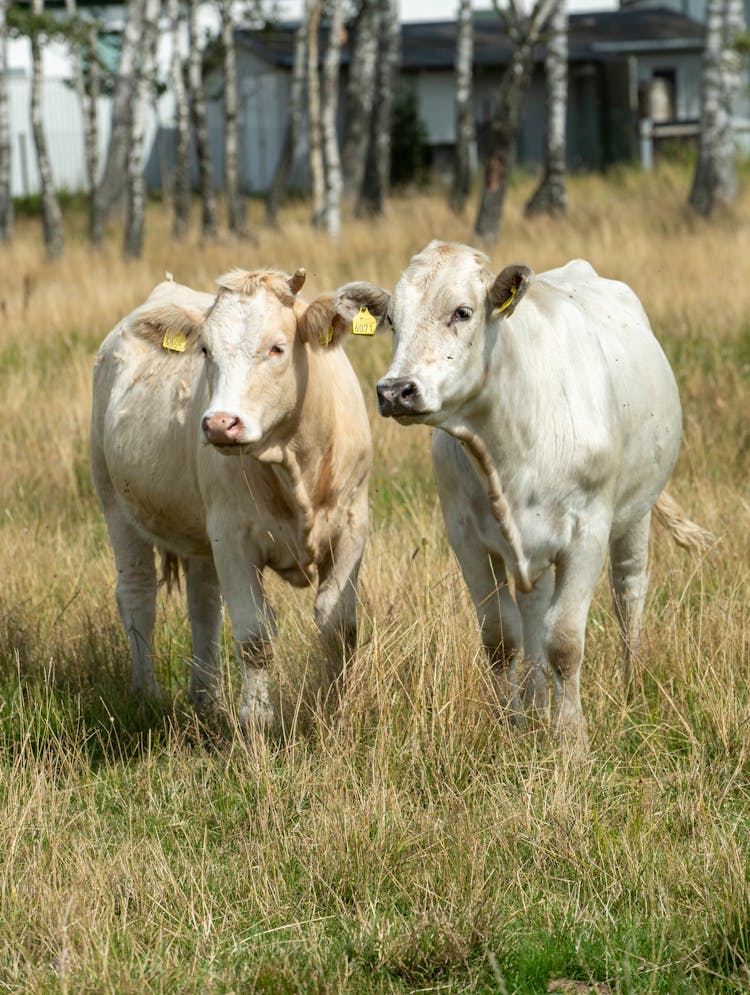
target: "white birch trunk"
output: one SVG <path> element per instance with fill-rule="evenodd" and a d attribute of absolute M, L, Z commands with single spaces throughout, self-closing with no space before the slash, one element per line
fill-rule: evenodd
<path fill-rule="evenodd" d="M 343 183 L 346 196 L 359 198 L 365 170 L 375 94 L 376 64 L 378 49 L 378 35 L 379 13 L 377 0 L 362 0 L 356 26 L 351 55 L 346 93 L 345 133 L 342 148 Z"/>
<path fill-rule="evenodd" d="M 458 16 L 456 56 L 456 155 L 454 179 L 451 197 L 451 207 L 458 213 L 462 212 L 470 190 L 471 180 L 471 151 L 475 138 L 475 128 L 473 104 L 473 21 L 472 0 L 460 0 Z"/>
<path fill-rule="evenodd" d="M 322 149 L 322 140 L 320 100 L 320 84 L 318 68 L 319 56 L 318 33 L 321 11 L 321 0 L 308 0 L 307 17 L 307 60 L 308 110 L 310 165 L 312 185 L 312 223 L 317 227 L 323 225 L 325 206 L 325 179 Z"/>
<path fill-rule="evenodd" d="M 303 101 L 306 72 L 306 58 L 307 28 L 304 17 L 301 17 L 295 36 L 294 47 L 294 57 L 291 80 L 288 117 L 282 149 L 266 199 L 266 217 L 269 225 L 275 226 L 279 207 L 289 171 L 294 161 L 295 148 L 300 136 L 302 125 Z"/>
<path fill-rule="evenodd" d="M 330 16 L 329 36 L 323 67 L 323 95 L 321 113 L 321 129 L 323 144 L 325 175 L 325 190 L 324 223 L 326 229 L 333 239 L 337 239 L 340 233 L 340 210 L 342 190 L 341 160 L 337 132 L 337 119 L 341 41 L 343 26 L 343 0 L 330 0 L 329 12 Z"/>
<path fill-rule="evenodd" d="M 224 111 L 225 187 L 229 230 L 240 238 L 247 234 L 246 205 L 241 189 L 238 110 L 238 90 L 234 36 L 234 22 L 232 12 L 232 0 L 221 0 L 220 7 L 222 23 L 222 38 L 224 54 Z"/>
<path fill-rule="evenodd" d="M 198 14 L 199 0 L 189 0 L 189 61 L 188 65 L 191 114 L 193 122 L 199 177 L 198 181 L 201 203 L 201 237 L 205 240 L 215 239 L 217 232 L 217 208 L 210 151 L 202 75 L 202 51 L 198 25 Z"/>
<path fill-rule="evenodd" d="M 505 195 L 509 178 L 515 163 L 518 128 L 523 100 L 530 79 L 534 46 L 539 39 L 542 27 L 549 17 L 555 0 L 537 0 L 530 14 L 525 16 L 515 4 L 502 13 L 513 47 L 511 61 L 504 73 L 493 109 L 490 127 L 490 148 L 486 163 L 484 181 L 474 233 L 486 240 L 496 239 L 499 234 Z"/>
<path fill-rule="evenodd" d="M 734 104 L 740 87 L 742 58 L 734 43 L 736 35 L 744 29 L 744 12 L 741 0 L 708 0 L 706 16 L 706 29 L 701 86 L 701 124 L 698 159 L 689 201 L 691 207 L 700 214 L 709 215 L 717 204 L 729 204 L 735 199 L 737 191 L 733 121 Z"/>
<path fill-rule="evenodd" d="M 191 189 L 190 180 L 190 145 L 189 106 L 183 71 L 179 40 L 180 26 L 179 0 L 168 0 L 167 4 L 172 44 L 170 75 L 175 104 L 176 124 L 175 161 L 173 194 L 173 237 L 178 240 L 184 239 L 189 230 Z"/>
<path fill-rule="evenodd" d="M 8 91 L 7 40 L 7 27 L 6 14 L 9 0 L 0 0 L 0 243 L 6 244 L 11 240 L 13 224 L 13 205 L 11 191 L 11 141 Z"/>
<path fill-rule="evenodd" d="M 122 45 L 112 101 L 110 137 L 107 158 L 101 183 L 102 210 L 106 219 L 121 211 L 125 200 L 127 176 L 128 146 L 131 122 L 131 111 L 135 86 L 136 64 L 143 54 L 143 24 L 145 0 L 128 0 Z"/>
<path fill-rule="evenodd" d="M 400 59 L 400 22 L 398 0 L 380 0 L 379 31 L 379 48 L 376 75 L 376 86 L 370 137 L 370 147 L 368 153 L 364 179 L 357 207 L 357 214 L 369 214 L 374 216 L 382 214 L 390 187 L 391 143 L 392 114 Z"/>
<path fill-rule="evenodd" d="M 560 215 L 567 212 L 566 171 L 566 129 L 568 82 L 567 66 L 568 62 L 568 44 L 567 40 L 568 20 L 565 0 L 556 0 L 549 22 L 545 67 L 546 118 L 543 174 L 539 185 L 527 203 L 525 211 L 527 215 L 539 214 Z"/>
<path fill-rule="evenodd" d="M 146 0 L 141 35 L 141 62 L 133 93 L 133 102 L 127 164 L 126 219 L 124 241 L 125 256 L 138 259 L 142 253 L 145 223 L 145 179 L 144 175 L 145 153 L 145 134 L 148 111 L 154 87 L 156 70 L 156 48 L 158 36 L 158 24 L 161 5 L 160 0 Z"/>
<path fill-rule="evenodd" d="M 38 33 L 34 30 L 31 35 L 32 67 L 31 96 L 31 122 L 41 186 L 44 238 L 47 258 L 51 260 L 61 257 L 63 247 L 62 216 L 55 192 L 54 183 L 48 152 L 42 117 L 42 47 Z M 43 13 L 44 7 L 43 0 L 32 0 L 32 13 L 39 18 Z"/>
<path fill-rule="evenodd" d="M 96 26 L 92 23 L 89 28 L 87 45 L 89 50 L 89 74 L 88 81 L 84 78 L 81 44 L 77 40 L 71 42 L 71 57 L 73 72 L 74 85 L 81 109 L 86 176 L 89 198 L 89 238 L 93 248 L 100 248 L 103 232 L 98 181 L 99 162 L 97 101 L 99 89 L 99 70 L 96 54 Z M 66 9 L 71 20 L 77 17 L 77 0 L 66 0 Z"/>

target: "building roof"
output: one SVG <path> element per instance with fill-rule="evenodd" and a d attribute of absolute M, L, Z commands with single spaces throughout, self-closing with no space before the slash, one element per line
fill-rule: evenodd
<path fill-rule="evenodd" d="M 607 58 L 649 52 L 682 51 L 700 51 L 703 47 L 704 25 L 668 8 L 633 8 L 613 11 L 570 14 L 568 40 L 570 61 L 600 61 Z M 402 25 L 402 70 L 454 69 L 456 34 L 455 21 L 407 23 Z M 282 24 L 255 31 L 238 29 L 237 43 L 270 63 L 283 68 L 291 68 L 293 60 L 293 38 L 297 25 Z M 474 64 L 478 67 L 498 66 L 508 63 L 512 46 L 499 16 L 491 11 L 476 14 L 474 20 Z M 342 47 L 342 62 L 347 64 L 350 57 L 348 44 Z M 539 46 L 537 58 L 543 58 L 543 46 Z"/>

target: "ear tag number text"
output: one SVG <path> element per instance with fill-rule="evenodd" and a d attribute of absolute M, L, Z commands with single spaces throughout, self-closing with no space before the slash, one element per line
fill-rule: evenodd
<path fill-rule="evenodd" d="M 358 315 L 353 319 L 351 331 L 355 335 L 364 335 L 371 336 L 375 333 L 377 326 L 377 320 L 369 311 L 367 307 L 363 305 L 360 308 Z"/>

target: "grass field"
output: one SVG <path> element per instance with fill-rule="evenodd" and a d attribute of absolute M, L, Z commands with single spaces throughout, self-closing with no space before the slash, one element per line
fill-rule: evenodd
<path fill-rule="evenodd" d="M 538 271 L 579 255 L 636 289 L 677 372 L 684 408 L 684 445 L 670 490 L 720 541 L 702 560 L 691 559 L 656 530 L 637 697 L 623 702 L 615 621 L 603 584 L 590 614 L 582 688 L 592 745 L 587 758 L 569 763 L 544 731 L 515 731 L 493 710 L 472 607 L 446 542 L 430 468 L 428 428 L 405 429 L 377 417 L 373 386 L 388 364 L 389 338 L 348 343 L 370 410 L 375 446 L 371 534 L 361 584 L 361 644 L 338 709 L 317 706 L 311 596 L 270 582 L 280 626 L 272 677 L 288 731 L 279 739 L 248 749 L 238 736 L 206 742 L 197 733 L 187 700 L 188 630 L 180 597 L 160 595 L 156 655 L 170 706 L 147 714 L 127 698 L 129 657 L 114 603 L 114 566 L 87 469 L 91 360 L 102 337 L 167 271 L 202 290 L 230 266 L 307 268 L 310 297 L 356 277 L 391 286 L 411 255 L 433 237 L 471 241 L 472 217 L 455 218 L 434 193 L 395 197 L 380 222 L 348 221 L 337 249 L 310 230 L 305 205 L 287 207 L 278 232 L 258 228 L 254 241 L 173 245 L 166 209 L 151 205 L 144 260 L 125 263 L 116 231 L 100 256 L 88 254 L 82 214 L 69 214 L 65 259 L 44 263 L 39 220 L 19 219 L 12 248 L 0 250 L 0 764 L 0 992 L 364 993 L 449 992 L 698 993 L 750 991 L 750 278 L 750 195 L 746 191 L 732 212 L 707 224 L 684 209 L 690 175 L 676 166 L 651 175 L 627 172 L 571 179 L 569 219 L 526 222 L 520 212 L 532 181 L 520 178 L 511 190 L 500 243 L 490 249 L 494 266 L 522 260 Z M 238 680 L 226 631 L 226 679 Z"/>

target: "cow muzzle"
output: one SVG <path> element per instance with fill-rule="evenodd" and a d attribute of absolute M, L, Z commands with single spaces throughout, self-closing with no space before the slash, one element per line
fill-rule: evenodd
<path fill-rule="evenodd" d="M 227 412 L 218 411 L 206 414 L 202 419 L 201 426 L 205 440 L 212 445 L 222 447 L 242 445 L 245 427 L 241 419 L 238 415 Z"/>
<path fill-rule="evenodd" d="M 394 417 L 415 415 L 424 412 L 424 401 L 418 385 L 415 381 L 407 378 L 399 378 L 397 379 L 384 379 L 378 382 L 376 388 L 380 415 L 387 417 Z"/>

